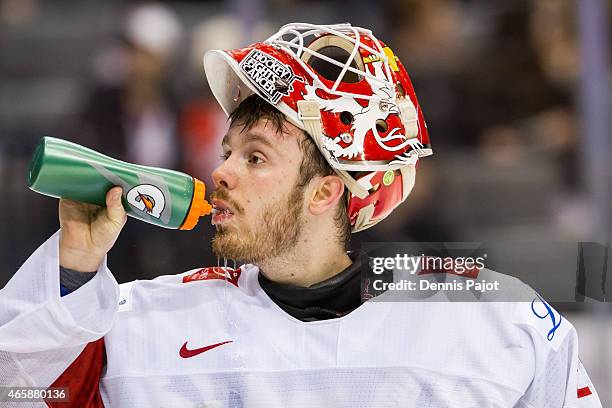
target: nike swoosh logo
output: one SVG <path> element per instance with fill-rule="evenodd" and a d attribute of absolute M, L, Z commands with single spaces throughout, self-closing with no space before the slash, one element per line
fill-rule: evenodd
<path fill-rule="evenodd" d="M 231 340 L 222 342 L 191 350 L 187 348 L 187 341 L 183 344 L 179 352 L 180 357 L 185 358 L 190 358 L 198 355 L 225 344 L 233 342 Z"/>

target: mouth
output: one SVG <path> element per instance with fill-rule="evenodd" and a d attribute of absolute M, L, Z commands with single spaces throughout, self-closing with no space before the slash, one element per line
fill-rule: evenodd
<path fill-rule="evenodd" d="M 234 213 L 228 205 L 228 204 L 221 200 L 214 199 L 212 201 L 213 207 L 212 224 L 216 225 L 228 222 L 230 220 L 234 217 Z"/>

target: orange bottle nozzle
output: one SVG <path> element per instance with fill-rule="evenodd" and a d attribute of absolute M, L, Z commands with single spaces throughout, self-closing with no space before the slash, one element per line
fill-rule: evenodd
<path fill-rule="evenodd" d="M 190 208 L 186 217 L 183 223 L 179 228 L 181 230 L 192 230 L 198 222 L 201 216 L 208 215 L 212 212 L 212 205 L 205 200 L 205 184 L 200 180 L 193 178 L 194 182 L 194 192 Z"/>

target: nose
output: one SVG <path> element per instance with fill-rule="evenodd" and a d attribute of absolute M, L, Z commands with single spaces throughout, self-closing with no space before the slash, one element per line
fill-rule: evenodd
<path fill-rule="evenodd" d="M 223 187 L 229 190 L 233 189 L 236 185 L 237 177 L 235 173 L 229 164 L 229 159 L 220 164 L 212 173 L 212 178 L 216 189 Z"/>

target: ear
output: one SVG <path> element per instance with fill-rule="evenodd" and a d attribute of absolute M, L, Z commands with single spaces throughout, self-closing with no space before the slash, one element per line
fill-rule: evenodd
<path fill-rule="evenodd" d="M 337 175 L 331 175 L 322 177 L 315 182 L 309 202 L 307 203 L 309 211 L 314 215 L 321 215 L 330 209 L 334 208 L 343 195 L 345 186 L 343 181 Z"/>

